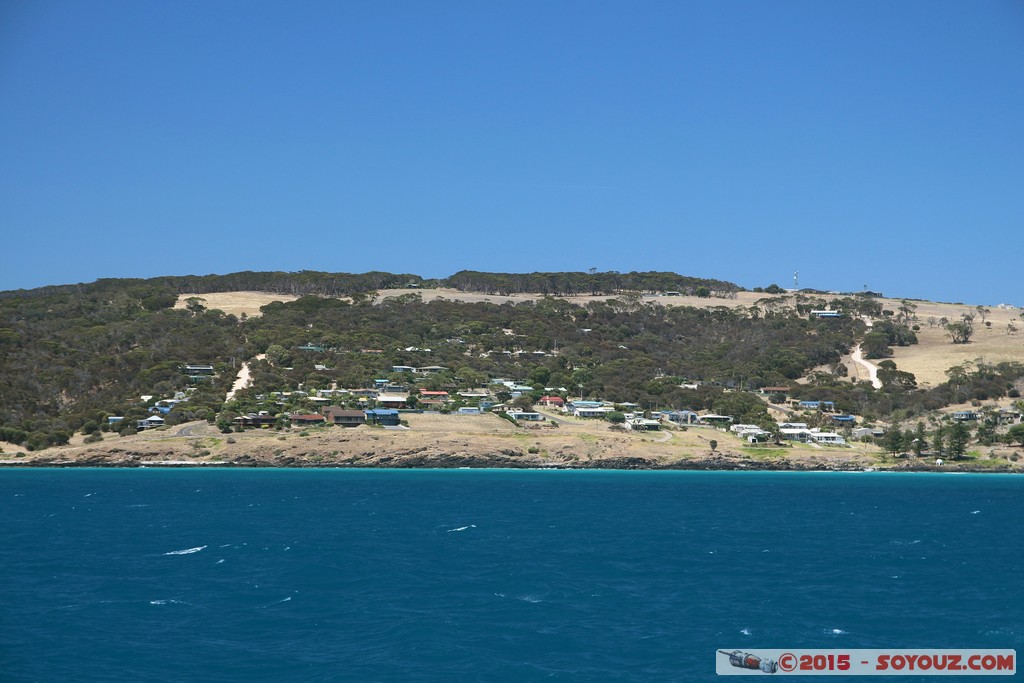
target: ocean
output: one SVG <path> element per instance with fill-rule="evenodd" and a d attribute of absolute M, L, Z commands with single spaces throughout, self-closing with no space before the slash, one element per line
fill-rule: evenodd
<path fill-rule="evenodd" d="M 1024 476 L 947 474 L 440 470 L 0 469 L 0 681 L 715 681 L 715 650 L 744 648 L 1013 648 L 1024 652 Z"/>

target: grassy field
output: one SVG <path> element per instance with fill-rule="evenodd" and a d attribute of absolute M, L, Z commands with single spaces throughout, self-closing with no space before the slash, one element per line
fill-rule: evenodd
<path fill-rule="evenodd" d="M 216 309 L 228 314 L 239 316 L 244 313 L 248 316 L 259 316 L 261 307 L 275 301 L 287 302 L 297 300 L 297 296 L 284 295 L 261 292 L 239 291 L 235 292 L 226 292 L 199 294 L 183 294 L 179 296 L 174 308 L 185 308 L 188 298 L 195 297 L 204 300 L 200 302 L 208 309 Z"/>

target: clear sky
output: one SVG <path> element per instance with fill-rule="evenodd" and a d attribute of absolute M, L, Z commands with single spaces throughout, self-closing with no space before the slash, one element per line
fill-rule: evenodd
<path fill-rule="evenodd" d="M 1024 2 L 1017 0 L 683 1 L 303 1 L 0 0 L 0 290 L 125 277 L 264 270 L 391 271 L 442 277 L 462 269 L 515 272 L 558 270 L 665 270 L 734 281 L 744 286 L 789 285 L 798 269 L 801 286 L 989 304 L 1024 304 Z"/>

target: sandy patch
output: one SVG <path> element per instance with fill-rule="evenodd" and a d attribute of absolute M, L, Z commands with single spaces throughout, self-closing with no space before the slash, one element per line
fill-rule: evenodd
<path fill-rule="evenodd" d="M 198 294 L 180 294 L 174 308 L 182 309 L 186 307 L 187 299 L 197 297 L 204 301 L 200 302 L 208 309 L 216 309 L 239 317 L 244 312 L 248 317 L 261 315 L 260 308 L 272 302 L 288 302 L 296 300 L 298 297 L 290 295 L 275 294 L 263 292 L 237 291 L 239 292 L 225 292 Z"/>

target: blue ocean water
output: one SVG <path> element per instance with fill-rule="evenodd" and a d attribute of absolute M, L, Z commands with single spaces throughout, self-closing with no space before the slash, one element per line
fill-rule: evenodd
<path fill-rule="evenodd" d="M 0 470 L 0 681 L 690 681 L 713 680 L 717 648 L 1014 648 L 1024 652 L 1024 476 L 866 473 L 630 472 L 431 470 L 25 470 Z"/>

